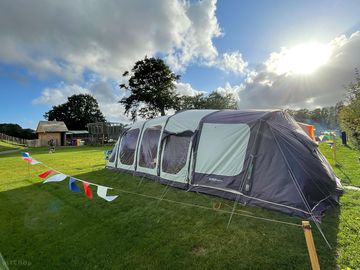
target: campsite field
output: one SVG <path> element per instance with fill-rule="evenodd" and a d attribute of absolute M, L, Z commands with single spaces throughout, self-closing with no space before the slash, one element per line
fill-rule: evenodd
<path fill-rule="evenodd" d="M 104 169 L 103 148 L 89 147 L 74 148 L 66 147 L 57 149 L 56 153 L 50 155 L 45 148 L 29 149 L 30 154 L 38 160 L 67 174 L 76 176 L 82 179 L 112 187 L 111 193 L 121 195 L 115 201 L 108 203 L 94 194 L 94 200 L 89 200 L 82 194 L 70 192 L 66 182 L 43 184 L 36 175 L 47 169 L 41 165 L 29 166 L 21 160 L 19 153 L 0 155 L 0 252 L 9 269 L 208 269 L 311 269 L 303 232 L 301 227 L 236 215 L 227 229 L 229 214 L 215 211 L 211 209 L 214 203 L 221 204 L 221 210 L 231 210 L 233 203 L 219 198 L 170 188 L 166 194 L 165 199 L 208 207 L 207 209 L 148 198 L 137 194 L 144 194 L 159 198 L 167 188 L 155 182 Z M 324 217 L 322 227 L 333 248 L 329 249 L 314 226 L 313 231 L 322 269 L 360 269 L 360 191 L 346 191 L 341 200 L 341 208 L 328 211 Z M 338 158 L 342 166 L 335 168 L 340 177 L 348 176 L 347 183 L 360 185 L 360 166 L 356 159 L 360 153 L 354 150 L 338 148 Z M 279 213 L 249 206 L 239 206 L 236 213 L 300 224 L 302 220 Z M 330 151 L 325 144 L 321 149 L 332 163 Z M 123 191 L 130 191 L 136 194 L 128 194 Z"/>
<path fill-rule="evenodd" d="M 24 148 L 24 146 L 22 145 L 17 144 L 13 143 L 9 143 L 5 141 L 1 140 L 0 141 L 0 152 L 5 151 L 19 149 Z"/>
<path fill-rule="evenodd" d="M 360 187 L 360 152 L 355 150 L 350 146 L 346 147 L 341 145 L 341 141 L 337 139 L 337 143 L 335 148 L 336 158 L 337 162 L 335 162 L 334 157 L 334 153 L 333 149 L 328 146 L 330 145 L 324 144 L 320 144 L 320 149 L 324 155 L 325 155 L 332 166 L 337 176 L 341 179 L 344 184 L 358 186 Z"/>

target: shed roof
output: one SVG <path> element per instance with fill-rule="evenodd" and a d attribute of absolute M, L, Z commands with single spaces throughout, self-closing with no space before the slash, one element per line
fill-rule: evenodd
<path fill-rule="evenodd" d="M 64 122 L 62 121 L 39 121 L 36 131 L 37 133 L 48 132 L 67 132 L 68 130 Z"/>
<path fill-rule="evenodd" d="M 71 135 L 71 134 L 75 135 L 88 134 L 90 133 L 86 130 L 68 130 L 70 131 L 66 132 L 66 135 Z"/>

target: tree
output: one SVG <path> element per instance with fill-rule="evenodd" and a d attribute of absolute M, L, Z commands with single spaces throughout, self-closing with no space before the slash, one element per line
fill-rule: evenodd
<path fill-rule="evenodd" d="M 180 109 L 184 110 L 187 109 L 237 109 L 237 102 L 233 94 L 227 94 L 223 95 L 215 91 L 206 96 L 202 93 L 194 96 L 182 96 L 180 99 Z"/>
<path fill-rule="evenodd" d="M 165 115 L 165 111 L 171 109 L 177 110 L 179 107 L 179 97 L 175 90 L 175 82 L 179 80 L 180 76 L 173 73 L 163 60 L 158 58 L 146 58 L 136 62 L 132 69 L 130 78 L 128 80 L 128 84 L 119 84 L 120 88 L 130 91 L 130 95 L 120 100 L 120 103 L 125 106 L 125 115 L 131 115 L 131 120 L 135 121 L 138 115 L 139 115 L 147 119 L 155 117 L 159 115 Z M 123 77 L 128 77 L 130 72 L 126 71 L 123 75 Z"/>
<path fill-rule="evenodd" d="M 204 109 L 237 109 L 237 102 L 233 94 L 227 94 L 223 95 L 215 91 L 214 91 L 207 96 L 205 104 L 206 108 Z"/>
<path fill-rule="evenodd" d="M 355 81 L 350 83 L 350 84 L 344 88 L 347 90 L 347 94 L 346 105 L 342 106 L 340 110 L 340 124 L 343 130 L 347 132 L 349 139 L 353 142 L 356 147 L 360 148 L 360 77 L 359 70 L 355 69 Z"/>
<path fill-rule="evenodd" d="M 60 121 L 64 121 L 69 130 L 81 130 L 86 129 L 86 124 L 94 122 L 104 122 L 106 121 L 102 113 L 99 108 L 97 100 L 92 96 L 88 94 L 79 94 L 68 97 L 68 101 L 64 103 L 54 107 L 44 115 L 45 119 L 50 121 L 55 120 Z"/>
<path fill-rule="evenodd" d="M 203 93 L 192 96 L 181 96 L 180 99 L 179 109 L 183 110 L 198 109 L 205 109 L 206 107 L 206 98 Z"/>
<path fill-rule="evenodd" d="M 23 129 L 20 125 L 16 124 L 6 123 L 2 123 L 4 124 L 0 124 L 0 133 L 3 133 L 10 136 L 26 139 L 35 139 L 37 136 L 34 130 L 30 129 Z"/>

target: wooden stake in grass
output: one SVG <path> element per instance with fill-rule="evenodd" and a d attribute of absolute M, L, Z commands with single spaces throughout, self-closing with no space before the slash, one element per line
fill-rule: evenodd
<path fill-rule="evenodd" d="M 333 156 L 335 163 L 335 165 L 339 164 L 337 163 L 336 154 L 336 139 L 335 134 L 332 134 L 333 142 Z"/>
<path fill-rule="evenodd" d="M 310 225 L 309 221 L 302 221 L 302 225 L 304 232 L 305 237 L 308 251 L 311 263 L 312 269 L 315 270 L 320 270 L 320 267 L 318 259 L 314 242 L 311 229 L 311 225 Z"/>

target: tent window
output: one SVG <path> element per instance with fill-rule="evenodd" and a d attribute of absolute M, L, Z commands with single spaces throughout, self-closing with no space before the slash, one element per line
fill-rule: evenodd
<path fill-rule="evenodd" d="M 168 173 L 173 174 L 177 174 L 186 164 L 189 145 L 190 145 L 191 137 L 171 135 L 167 138 L 164 150 L 162 166 L 162 171 Z"/>
<path fill-rule="evenodd" d="M 141 144 L 140 153 L 139 165 L 142 167 L 150 168 L 152 169 L 156 167 L 157 157 L 157 150 L 161 132 L 162 126 L 158 125 L 159 126 L 153 126 L 148 128 L 144 131 L 142 140 Z"/>
<path fill-rule="evenodd" d="M 203 126 L 198 147 L 195 172 L 206 174 L 229 176 L 234 176 L 239 174 L 242 170 L 246 154 L 248 143 L 250 136 L 250 129 L 248 125 L 244 124 L 225 124 L 205 123 Z"/>
<path fill-rule="evenodd" d="M 138 139 L 139 133 L 139 129 L 134 129 L 126 132 L 123 136 L 121 141 L 120 150 L 120 162 L 125 165 L 132 165 L 134 162 L 134 160 L 136 145 Z"/>

